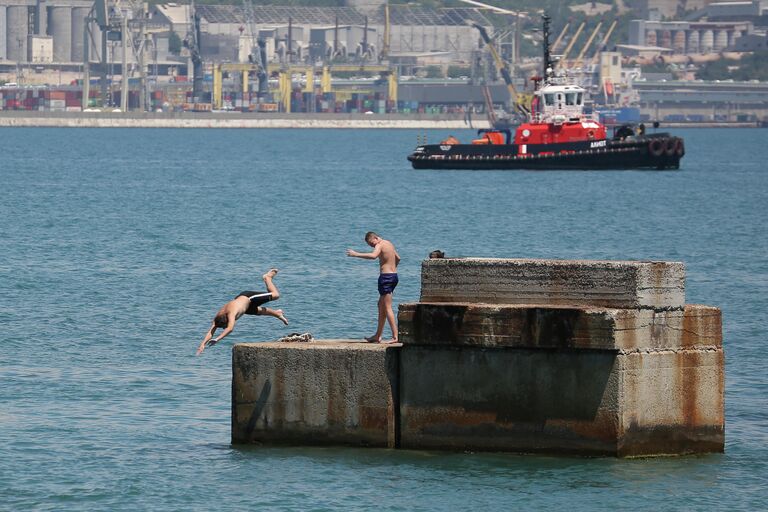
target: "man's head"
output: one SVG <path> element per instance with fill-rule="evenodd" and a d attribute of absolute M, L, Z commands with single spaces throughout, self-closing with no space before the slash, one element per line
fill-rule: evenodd
<path fill-rule="evenodd" d="M 214 319 L 214 323 L 217 328 L 226 328 L 228 325 L 228 318 L 226 314 L 220 315 L 217 314 Z"/>
<path fill-rule="evenodd" d="M 429 254 L 429 258 L 432 259 L 437 259 L 444 258 L 444 252 L 440 250 L 434 250 Z"/>
<path fill-rule="evenodd" d="M 382 240 L 380 236 L 377 233 L 370 231 L 366 233 L 365 237 L 365 241 L 369 246 L 374 247 Z"/>

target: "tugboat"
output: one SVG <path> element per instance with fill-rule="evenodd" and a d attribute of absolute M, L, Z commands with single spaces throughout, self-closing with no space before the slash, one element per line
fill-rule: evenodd
<path fill-rule="evenodd" d="M 414 169 L 510 170 L 519 169 L 539 170 L 590 169 L 678 169 L 685 150 L 683 139 L 666 133 L 645 134 L 645 126 L 622 125 L 609 139 L 606 127 L 593 117 L 584 114 L 585 90 L 570 81 L 568 77 L 556 72 L 549 52 L 549 17 L 543 16 L 544 78 L 534 78 L 537 88 L 534 94 L 530 118 L 516 129 L 513 137 L 510 130 L 478 130 L 478 138 L 465 145 L 452 136 L 438 144 L 418 146 L 408 158 Z"/>

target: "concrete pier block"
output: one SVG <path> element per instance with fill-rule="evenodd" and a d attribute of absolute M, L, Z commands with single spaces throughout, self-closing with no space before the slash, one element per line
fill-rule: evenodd
<path fill-rule="evenodd" d="M 685 269 L 682 263 L 490 259 L 431 259 L 423 262 L 421 302 L 399 305 L 400 345 L 388 346 L 340 340 L 311 343 L 265 343 L 236 345 L 233 352 L 232 441 L 307 444 L 344 444 L 429 449 L 508 451 L 631 457 L 724 451 L 724 361 L 721 311 L 715 307 L 684 304 Z"/>
<path fill-rule="evenodd" d="M 500 304 L 559 305 L 601 307 L 627 309 L 681 309 L 685 301 L 685 266 L 678 262 L 561 260 L 466 258 L 427 259 L 422 263 L 421 302 L 466 302 Z"/>
<path fill-rule="evenodd" d="M 233 350 L 232 412 L 232 443 L 256 442 L 287 443 L 300 445 L 335 444 L 393 447 L 397 445 L 398 405 L 398 368 L 399 346 L 371 344 L 341 340 L 329 340 L 310 343 L 253 343 L 236 345 Z"/>
<path fill-rule="evenodd" d="M 472 347 L 404 346 L 401 355 L 400 439 L 402 448 L 501 451 L 624 456 L 719 452 L 724 449 L 723 397 L 724 385 L 721 349 L 634 352 L 628 353 L 599 350 L 492 349 Z"/>
<path fill-rule="evenodd" d="M 651 352 L 640 351 L 621 354 L 618 359 L 621 378 L 619 401 L 621 414 L 617 452 L 619 456 L 663 455 L 691 453 L 724 452 L 724 377 L 725 367 L 723 349 L 701 349 L 667 350 Z"/>
<path fill-rule="evenodd" d="M 491 348 L 511 347 L 526 348 L 568 348 L 616 350 L 676 348 L 718 348 L 722 346 L 722 323 L 720 310 L 714 307 L 688 304 L 682 309 L 656 311 L 643 309 L 575 308 L 550 306 L 505 305 L 460 303 L 422 303 L 400 304 L 398 317 L 400 341 L 406 345 L 471 346 Z"/>

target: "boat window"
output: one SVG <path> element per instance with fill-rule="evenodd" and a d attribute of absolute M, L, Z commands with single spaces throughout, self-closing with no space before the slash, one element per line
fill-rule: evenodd
<path fill-rule="evenodd" d="M 576 105 L 576 99 L 577 93 L 575 92 L 568 92 L 570 93 L 566 93 L 566 105 Z"/>
<path fill-rule="evenodd" d="M 579 92 L 577 96 L 577 105 L 582 105 L 583 97 L 583 93 Z"/>
<path fill-rule="evenodd" d="M 545 105 L 550 106 L 554 105 L 555 103 L 555 95 L 551 93 L 547 94 L 544 94 Z"/>

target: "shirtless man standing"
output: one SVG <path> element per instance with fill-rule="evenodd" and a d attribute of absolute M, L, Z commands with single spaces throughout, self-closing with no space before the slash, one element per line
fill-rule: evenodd
<path fill-rule="evenodd" d="M 400 257 L 391 241 L 382 239 L 379 235 L 373 232 L 368 232 L 365 236 L 365 241 L 374 250 L 369 253 L 361 253 L 348 248 L 346 252 L 347 256 L 373 260 L 379 258 L 380 274 L 378 280 L 378 289 L 380 297 L 378 303 L 378 324 L 376 333 L 370 337 L 365 337 L 366 341 L 373 343 L 398 343 L 398 332 L 392 307 L 392 294 L 398 283 L 397 266 L 400 261 Z M 381 341 L 385 320 L 389 323 L 392 333 L 392 340 Z"/>
<path fill-rule="evenodd" d="M 207 346 L 213 346 L 233 331 L 236 322 L 243 314 L 258 315 L 268 315 L 277 318 L 288 326 L 288 322 L 281 309 L 275 310 L 260 306 L 266 302 L 276 300 L 280 297 L 279 291 L 271 280 L 277 273 L 278 269 L 271 269 L 262 276 L 268 292 L 244 291 L 235 298 L 227 303 L 216 313 L 211 326 L 197 350 L 196 355 L 201 354 Z M 220 336 L 212 338 L 219 327 L 224 329 Z"/>

